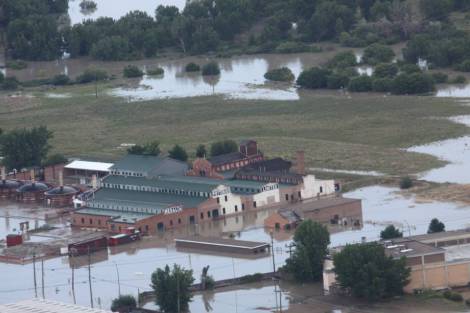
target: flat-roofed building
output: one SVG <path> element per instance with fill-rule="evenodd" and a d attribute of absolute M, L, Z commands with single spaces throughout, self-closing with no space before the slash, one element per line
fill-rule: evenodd
<path fill-rule="evenodd" d="M 87 186 L 91 186 L 92 184 L 93 177 L 96 177 L 98 180 L 103 177 L 109 174 L 110 170 L 114 163 L 97 162 L 80 160 L 75 160 L 64 166 L 63 171 L 64 181 L 66 184 Z"/>

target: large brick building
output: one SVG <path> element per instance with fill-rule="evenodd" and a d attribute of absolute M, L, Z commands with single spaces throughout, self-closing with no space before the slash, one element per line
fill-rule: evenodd
<path fill-rule="evenodd" d="M 128 155 L 111 167 L 110 174 L 101 180 L 99 189 L 84 200 L 83 208 L 73 213 L 72 222 L 73 226 L 107 229 L 116 233 L 129 226 L 135 226 L 143 232 L 153 233 L 174 227 L 207 221 L 226 215 L 239 214 L 244 211 L 286 205 L 305 199 L 331 194 L 335 192 L 334 180 L 318 180 L 312 175 L 301 176 L 302 179 L 287 181 L 281 183 L 261 180 L 225 179 L 196 175 L 186 175 L 194 172 L 194 168 L 189 171 L 186 163 L 164 157 Z M 260 155 L 251 141 L 241 145 L 240 150 L 257 159 Z"/>

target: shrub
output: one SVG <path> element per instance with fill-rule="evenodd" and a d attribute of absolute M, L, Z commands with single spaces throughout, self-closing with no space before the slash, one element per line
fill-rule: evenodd
<path fill-rule="evenodd" d="M 466 59 L 468 60 L 465 60 L 459 64 L 455 66 L 455 69 L 458 71 L 466 72 L 470 72 L 470 60 Z"/>
<path fill-rule="evenodd" d="M 90 53 L 93 58 L 101 60 L 110 61 L 124 60 L 129 58 L 130 48 L 128 39 L 120 36 L 112 36 L 110 37 L 106 37 L 94 43 L 91 49 Z"/>
<path fill-rule="evenodd" d="M 333 73 L 327 77 L 327 88 L 330 89 L 336 89 L 345 88 L 348 86 L 350 79 L 349 75 L 345 74 L 347 73 L 339 72 L 341 73 Z"/>
<path fill-rule="evenodd" d="M 95 2 L 91 0 L 82 0 L 79 6 L 83 10 L 91 11 L 96 10 L 97 6 L 96 2 Z"/>
<path fill-rule="evenodd" d="M 375 77 L 382 78 L 392 78 L 396 76 L 398 72 L 398 67 L 396 64 L 392 63 L 381 63 L 376 66 L 374 70 L 373 76 Z"/>
<path fill-rule="evenodd" d="M 220 75 L 220 69 L 218 63 L 214 62 L 210 62 L 206 64 L 205 64 L 202 69 L 202 75 L 205 76 L 216 75 Z"/>
<path fill-rule="evenodd" d="M 6 77 L 3 82 L 2 87 L 5 90 L 14 90 L 18 89 L 19 85 L 19 82 L 16 77 L 12 76 L 13 77 Z"/>
<path fill-rule="evenodd" d="M 261 281 L 263 277 L 263 274 L 259 273 L 254 273 L 256 274 L 251 274 L 245 275 L 241 277 L 240 278 L 240 282 L 243 283 L 252 283 Z"/>
<path fill-rule="evenodd" d="M 407 176 L 400 179 L 400 181 L 399 185 L 401 189 L 408 189 L 412 187 L 413 186 L 413 182 L 411 178 Z"/>
<path fill-rule="evenodd" d="M 81 75 L 77 76 L 76 81 L 76 82 L 81 84 L 88 83 L 95 81 L 99 81 L 108 79 L 108 75 L 104 70 L 96 69 L 86 69 Z"/>
<path fill-rule="evenodd" d="M 448 81 L 448 75 L 444 73 L 438 72 L 436 73 L 432 73 L 431 76 L 434 81 L 434 83 L 439 84 L 447 83 Z"/>
<path fill-rule="evenodd" d="M 66 85 L 70 82 L 70 78 L 66 75 L 64 74 L 60 74 L 55 76 L 54 76 L 52 80 L 52 84 L 57 86 L 62 85 Z"/>
<path fill-rule="evenodd" d="M 465 81 L 467 81 L 465 77 L 461 75 L 459 75 L 455 77 L 451 80 L 451 83 L 456 84 L 463 84 L 467 82 Z"/>
<path fill-rule="evenodd" d="M 117 298 L 112 300 L 111 311 L 116 312 L 125 313 L 130 312 L 137 307 L 137 303 L 135 298 L 131 295 L 122 295 Z"/>
<path fill-rule="evenodd" d="M 469 306 L 470 306 L 470 299 L 466 299 L 465 302 L 466 305 Z"/>
<path fill-rule="evenodd" d="M 460 293 L 451 291 L 452 290 L 447 290 L 443 292 L 444 299 L 445 298 L 452 301 L 457 302 L 461 302 L 463 301 L 463 297 Z"/>
<path fill-rule="evenodd" d="M 305 44 L 297 42 L 282 42 L 284 43 L 280 43 L 275 49 L 275 52 L 280 53 L 295 53 L 308 52 L 311 50 L 309 46 Z"/>
<path fill-rule="evenodd" d="M 160 67 L 156 67 L 158 68 L 152 69 L 147 70 L 147 75 L 154 76 L 159 76 L 164 75 L 164 69 Z"/>
<path fill-rule="evenodd" d="M 136 66 L 134 65 L 127 65 L 123 70 L 123 76 L 127 78 L 141 77 L 144 75 L 143 71 Z"/>
<path fill-rule="evenodd" d="M 341 52 L 335 55 L 332 59 L 328 61 L 327 66 L 331 68 L 341 68 L 352 67 L 357 65 L 356 57 L 354 53 L 351 51 L 344 51 L 346 52 Z"/>
<path fill-rule="evenodd" d="M 392 79 L 390 78 L 374 78 L 372 82 L 372 90 L 376 92 L 389 92 L 391 91 L 392 83 Z"/>
<path fill-rule="evenodd" d="M 366 75 L 362 75 L 358 77 L 356 77 L 351 79 L 348 86 L 348 90 L 349 90 L 353 92 L 367 92 L 372 90 L 372 78 Z"/>
<path fill-rule="evenodd" d="M 188 72 L 196 72 L 200 71 L 200 66 L 198 64 L 191 62 L 192 63 L 188 63 L 185 67 L 185 71 Z"/>
<path fill-rule="evenodd" d="M 0 71 L 0 83 L 1 85 L 4 81 L 5 77 L 3 73 L 3 72 Z"/>
<path fill-rule="evenodd" d="M 24 69 L 28 67 L 28 64 L 25 62 L 21 60 L 11 60 L 6 62 L 6 67 L 11 69 L 18 70 Z"/>
<path fill-rule="evenodd" d="M 390 47 L 380 44 L 375 43 L 367 47 L 364 51 L 363 57 L 362 60 L 363 63 L 368 64 L 374 65 L 378 63 L 386 63 L 392 61 L 392 60 L 395 55 L 393 51 Z"/>
<path fill-rule="evenodd" d="M 411 74 L 414 73 L 418 73 L 422 72 L 421 69 L 418 65 L 414 64 L 402 64 L 399 69 L 403 73 Z"/>
<path fill-rule="evenodd" d="M 434 81 L 431 76 L 421 73 L 413 73 L 409 74 L 403 73 L 394 78 L 392 85 L 392 92 L 395 94 L 420 94 L 429 92 L 434 90 Z"/>
<path fill-rule="evenodd" d="M 326 88 L 327 86 L 327 77 L 331 74 L 330 70 L 317 67 L 313 67 L 309 69 L 302 71 L 296 81 L 299 86 L 305 88 L 315 89 Z"/>
<path fill-rule="evenodd" d="M 281 67 L 283 68 L 274 69 L 269 71 L 265 73 L 264 77 L 269 80 L 273 81 L 277 81 L 288 82 L 292 81 L 296 78 L 290 69 L 286 67 Z"/>

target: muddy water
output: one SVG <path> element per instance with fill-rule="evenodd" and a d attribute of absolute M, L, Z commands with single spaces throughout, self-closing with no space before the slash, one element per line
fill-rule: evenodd
<path fill-rule="evenodd" d="M 117 247 L 92 255 L 92 280 L 94 304 L 101 303 L 101 307 L 108 308 L 112 299 L 118 294 L 116 263 L 119 271 L 122 293 L 137 294 L 137 291 L 149 290 L 150 275 L 156 268 L 175 263 L 194 271 L 194 278 L 198 279 L 204 266 L 210 265 L 209 273 L 216 279 L 223 279 L 258 272 L 267 272 L 272 270 L 272 258 L 268 256 L 254 259 L 233 255 L 215 255 L 176 250 L 173 244 L 173 237 L 198 233 L 205 235 L 217 235 L 234 233 L 238 239 L 271 242 L 269 232 L 262 227 L 264 219 L 268 216 L 269 212 L 251 212 L 246 216 L 231 217 L 217 222 L 202 224 L 196 229 L 181 229 L 174 233 L 168 233 L 163 237 L 153 237 L 134 244 Z M 426 203 L 418 203 L 412 198 L 407 199 L 396 193 L 398 189 L 383 187 L 367 187 L 351 192 L 345 196 L 363 198 L 363 211 L 364 227 L 358 230 L 338 229 L 331 235 L 331 245 L 337 245 L 361 241 L 364 236 L 368 241 L 378 238 L 380 232 L 388 223 L 392 223 L 404 230 L 405 234 L 415 234 L 424 233 L 431 218 L 436 217 L 442 220 L 448 229 L 455 229 L 469 226 L 470 216 L 470 208 L 460 207 L 455 204 L 434 202 Z M 76 295 L 77 302 L 84 305 L 89 305 L 87 258 L 75 258 L 71 260 L 66 256 L 45 261 L 45 297 L 73 303 L 73 295 L 71 291 L 71 275 L 70 262 L 75 263 Z M 0 304 L 34 296 L 32 264 L 23 265 L 0 264 Z M 277 267 L 283 265 L 289 254 L 287 246 L 290 242 L 292 233 L 276 232 L 274 236 L 275 263 Z M 261 307 L 267 303 L 260 297 L 255 297 Z M 4 218 L 0 218 L 0 224 L 4 223 Z M 40 267 L 36 273 L 40 278 Z M 233 297 L 234 294 L 221 297 Z M 250 303 L 249 307 L 255 306 Z"/>
<path fill-rule="evenodd" d="M 89 12 L 80 10 L 80 0 L 71 0 L 69 3 L 69 8 L 68 12 L 72 24 L 79 23 L 87 19 L 96 19 L 100 17 L 112 17 L 110 18 L 118 19 L 131 11 L 138 10 L 145 12 L 151 16 L 155 16 L 155 10 L 160 5 L 172 5 L 178 7 L 181 11 L 184 7 L 186 2 L 185 0 L 111 0 L 93 0 L 97 5 L 96 10 Z"/>
<path fill-rule="evenodd" d="M 470 183 L 470 136 L 463 136 L 463 137 L 445 140 L 425 145 L 412 147 L 407 150 L 410 151 L 430 154 L 447 161 L 451 163 L 441 168 L 434 169 L 420 175 L 421 178 L 429 181 L 440 182 L 440 183 L 447 182 L 466 184 Z M 455 122 L 470 126 L 470 116 L 458 116 L 451 119 Z"/>
<path fill-rule="evenodd" d="M 468 85 L 451 85 L 442 87 L 437 90 L 436 97 L 460 98 L 470 98 L 470 84 L 466 84 Z"/>

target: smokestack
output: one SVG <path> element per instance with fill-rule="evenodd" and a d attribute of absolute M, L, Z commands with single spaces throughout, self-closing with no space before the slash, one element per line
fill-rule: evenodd
<path fill-rule="evenodd" d="M 97 189 L 97 177 L 96 175 L 92 175 L 92 187 L 93 189 Z"/>
<path fill-rule="evenodd" d="M 1 169 L 1 179 L 2 181 L 6 181 L 6 170 L 5 166 L 2 166 Z"/>
<path fill-rule="evenodd" d="M 63 177 L 63 171 L 61 171 L 63 170 L 59 171 L 59 186 L 62 187 L 64 186 Z"/>
<path fill-rule="evenodd" d="M 296 152 L 295 165 L 295 173 L 296 173 L 300 175 L 305 175 L 305 154 L 303 150 L 300 150 Z"/>
<path fill-rule="evenodd" d="M 30 174 L 31 179 L 32 183 L 35 183 L 35 173 L 34 169 L 31 169 Z"/>

